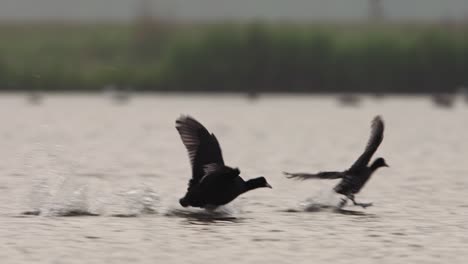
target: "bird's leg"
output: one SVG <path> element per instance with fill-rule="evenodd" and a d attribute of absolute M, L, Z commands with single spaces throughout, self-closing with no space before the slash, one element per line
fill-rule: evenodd
<path fill-rule="evenodd" d="M 352 201 L 355 206 L 360 206 L 364 208 L 371 206 L 372 206 L 372 203 L 359 203 L 355 201 L 354 195 L 348 195 L 347 197 Z"/>
<path fill-rule="evenodd" d="M 373 205 L 373 203 L 356 203 L 358 202 L 354 203 L 355 205 L 360 206 L 365 209 L 366 208 Z"/>
<path fill-rule="evenodd" d="M 344 207 L 347 203 L 348 198 L 347 200 L 347 198 L 342 198 L 339 204 L 338 205 L 339 210 L 340 209 Z"/>

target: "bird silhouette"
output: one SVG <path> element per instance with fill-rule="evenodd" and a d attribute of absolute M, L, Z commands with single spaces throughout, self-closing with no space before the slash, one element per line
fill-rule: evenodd
<path fill-rule="evenodd" d="M 381 167 L 388 167 L 384 159 L 380 157 L 376 159 L 370 165 L 368 165 L 373 155 L 383 140 L 384 126 L 384 122 L 380 116 L 376 116 L 372 121 L 371 130 L 371 134 L 365 149 L 361 155 L 350 168 L 344 171 L 326 171 L 313 174 L 305 173 L 293 173 L 283 172 L 288 178 L 304 180 L 309 179 L 342 179 L 334 188 L 334 192 L 347 196 L 340 202 L 339 207 L 346 205 L 348 199 L 352 201 L 354 205 L 361 206 L 365 208 L 372 205 L 372 203 L 359 203 L 355 201 L 355 196 L 363 187 L 376 170 Z"/>
<path fill-rule="evenodd" d="M 229 203 L 240 195 L 246 192 L 258 188 L 265 187 L 272 188 L 263 176 L 245 181 L 239 176 L 241 171 L 237 168 L 232 168 L 225 165 L 219 143 L 214 134 L 210 134 L 204 126 L 192 117 L 188 116 L 181 116 L 176 121 L 176 127 L 185 146 L 188 152 L 192 170 L 192 177 L 189 182 L 187 192 L 184 197 L 179 200 L 180 204 L 184 207 L 188 206 L 206 208 L 212 208 Z"/>

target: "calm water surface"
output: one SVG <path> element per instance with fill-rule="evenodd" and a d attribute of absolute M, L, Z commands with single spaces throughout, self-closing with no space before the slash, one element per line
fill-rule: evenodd
<path fill-rule="evenodd" d="M 22 95 L 0 95 L 0 255 L 1 263 L 217 263 L 351 263 L 465 263 L 468 256 L 468 107 L 460 102 L 453 110 L 433 108 L 428 98 L 390 98 L 382 100 L 367 99 L 357 108 L 340 107 L 332 97 L 289 97 L 269 96 L 252 103 L 240 97 L 173 96 L 159 95 L 134 97 L 128 104 L 117 104 L 103 96 L 47 96 L 42 105 L 29 105 Z M 274 189 L 260 189 L 245 194 L 231 204 L 213 213 L 180 207 L 177 201 L 184 193 L 190 172 L 187 154 L 174 127 L 174 120 L 182 113 L 189 113 L 206 125 L 220 140 L 226 163 L 240 168 L 244 177 L 266 176 Z M 343 212 L 332 209 L 339 199 L 331 190 L 336 181 L 293 181 L 283 178 L 281 171 L 314 171 L 330 169 L 346 169 L 362 151 L 368 138 L 370 121 L 376 113 L 383 115 L 386 124 L 385 139 L 376 155 L 386 157 L 391 168 L 379 170 L 357 197 L 358 201 L 373 202 L 374 206 L 365 209 L 349 206 Z M 24 216 L 24 211 L 40 211 L 42 216 Z M 69 214 L 96 214 L 100 216 L 63 216 Z"/>

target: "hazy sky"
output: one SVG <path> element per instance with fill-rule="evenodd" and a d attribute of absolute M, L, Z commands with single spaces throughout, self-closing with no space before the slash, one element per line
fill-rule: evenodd
<path fill-rule="evenodd" d="M 367 14 L 367 0 L 145 0 L 153 3 L 154 12 L 164 15 L 170 15 L 182 19 L 203 19 L 236 18 L 243 19 L 256 18 L 279 19 L 303 19 L 307 20 L 330 19 L 343 19 L 364 18 Z M 15 20 L 45 18 L 79 20 L 130 20 L 137 14 L 142 0 L 0 0 L 0 20 L 17 19 Z M 468 16 L 468 0 L 383 0 L 386 14 L 389 18 L 437 19 L 454 16 L 461 17 Z"/>

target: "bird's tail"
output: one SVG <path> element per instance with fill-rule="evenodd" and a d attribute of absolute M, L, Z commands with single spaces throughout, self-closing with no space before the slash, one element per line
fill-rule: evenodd
<path fill-rule="evenodd" d="M 179 200 L 180 205 L 184 207 L 188 207 L 189 205 L 189 204 L 186 198 L 184 197 L 180 199 Z"/>

